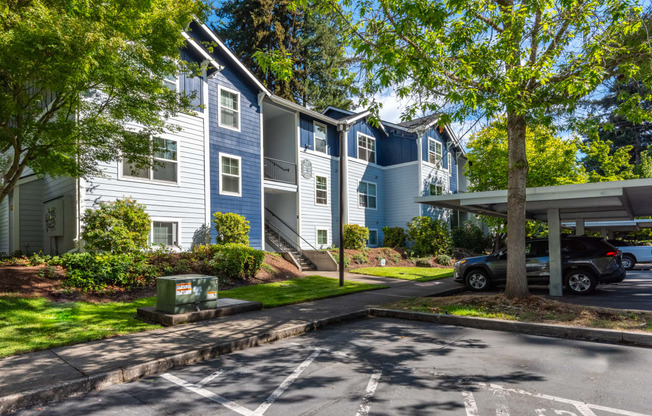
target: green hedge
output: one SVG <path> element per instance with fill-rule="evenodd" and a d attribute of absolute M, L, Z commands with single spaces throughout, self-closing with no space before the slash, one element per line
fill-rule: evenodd
<path fill-rule="evenodd" d="M 407 236 L 405 230 L 401 227 L 388 227 L 386 226 L 382 228 L 384 236 L 383 243 L 383 247 L 400 248 L 405 247 L 406 245 Z"/>
<path fill-rule="evenodd" d="M 366 247 L 369 236 L 369 232 L 368 228 L 355 224 L 344 224 L 344 249 L 355 249 L 360 250 Z"/>

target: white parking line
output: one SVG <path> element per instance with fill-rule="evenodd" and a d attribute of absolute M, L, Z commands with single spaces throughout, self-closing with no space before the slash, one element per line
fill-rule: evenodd
<path fill-rule="evenodd" d="M 466 411 L 467 416 L 478 416 L 478 409 L 474 397 L 472 393 L 467 391 L 462 391 L 462 395 L 464 399 L 464 403 Z"/>
<path fill-rule="evenodd" d="M 202 387 L 210 382 L 216 378 L 223 373 L 223 370 L 219 370 L 206 377 L 196 384 L 197 387 Z"/>
<path fill-rule="evenodd" d="M 373 395 L 378 385 L 379 380 L 382 374 L 381 370 L 373 373 L 368 383 L 366 390 L 365 395 L 362 400 L 362 402 L 356 416 L 367 416 L 369 412 L 370 408 L 370 402 Z"/>
<path fill-rule="evenodd" d="M 255 414 L 259 415 L 263 415 L 268 408 L 273 404 L 275 400 L 283 394 L 300 375 L 313 361 L 320 353 L 320 350 L 316 350 L 289 376 L 285 379 L 277 389 L 256 409 Z"/>

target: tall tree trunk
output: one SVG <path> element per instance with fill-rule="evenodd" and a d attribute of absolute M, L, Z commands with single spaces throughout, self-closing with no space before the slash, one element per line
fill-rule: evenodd
<path fill-rule="evenodd" d="M 526 183 L 528 168 L 526 153 L 526 123 L 525 116 L 516 114 L 509 111 L 507 117 L 509 166 L 508 170 L 508 200 L 507 205 L 508 209 L 507 230 L 507 278 L 505 295 L 509 298 L 524 297 L 529 296 L 529 291 L 527 281 L 525 257 L 525 223 Z"/>

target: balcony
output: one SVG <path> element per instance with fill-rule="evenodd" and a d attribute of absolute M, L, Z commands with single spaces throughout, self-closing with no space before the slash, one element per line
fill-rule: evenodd
<path fill-rule="evenodd" d="M 264 179 L 270 181 L 279 182 L 287 184 L 296 185 L 297 183 L 297 175 L 296 164 L 281 160 L 265 157 L 264 160 Z"/>

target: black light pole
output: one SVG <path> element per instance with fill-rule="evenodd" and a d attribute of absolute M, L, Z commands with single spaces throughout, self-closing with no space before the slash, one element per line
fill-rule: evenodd
<path fill-rule="evenodd" d="M 340 125 L 338 128 L 340 136 L 340 150 L 339 173 L 339 286 L 344 287 L 344 260 L 345 256 L 344 251 L 344 219 L 343 215 L 344 209 L 344 189 L 345 185 L 344 180 L 344 159 L 346 156 L 346 150 L 344 145 L 345 139 L 346 129 L 345 125 Z"/>

